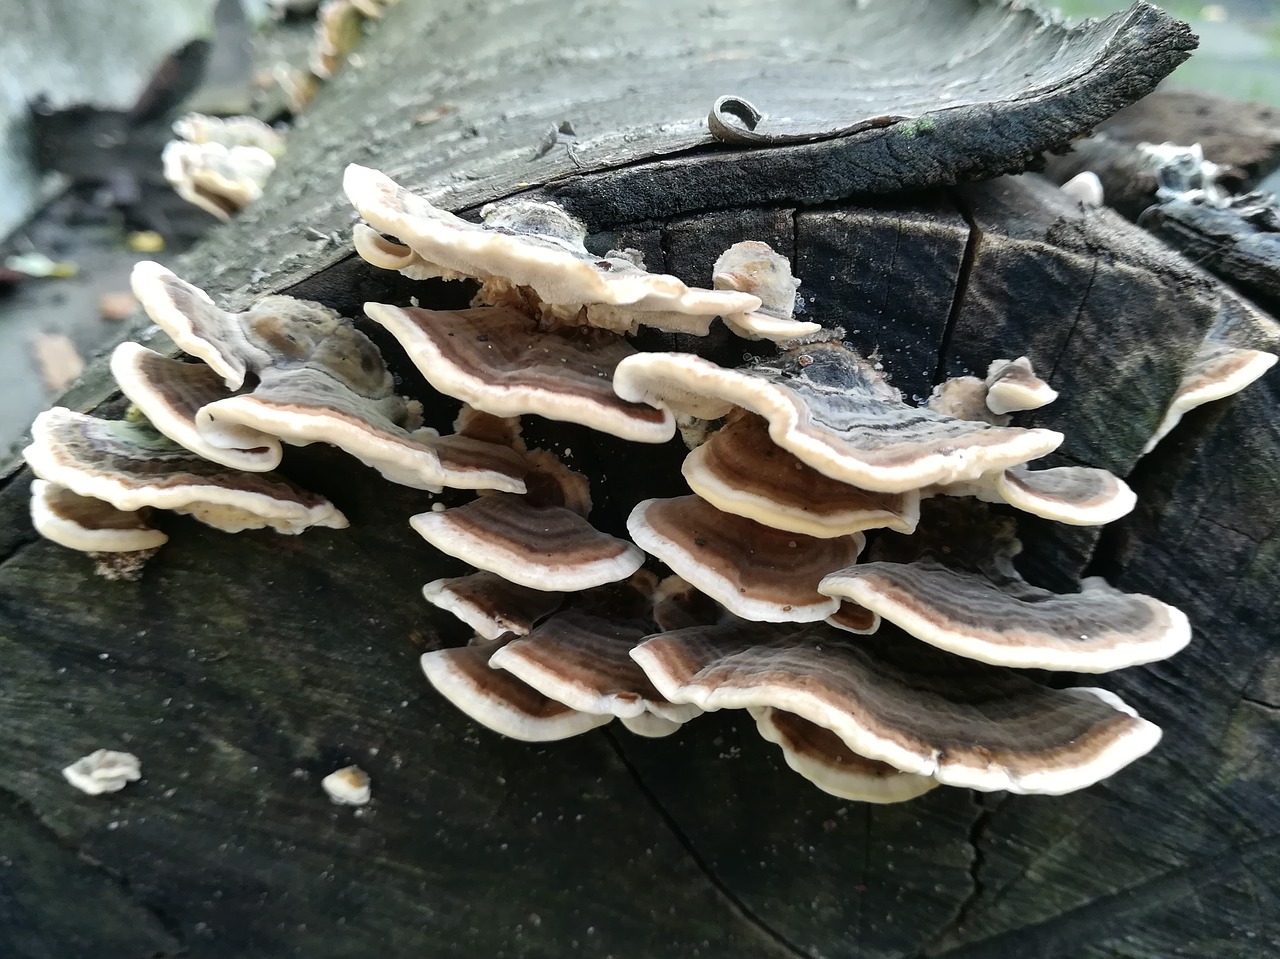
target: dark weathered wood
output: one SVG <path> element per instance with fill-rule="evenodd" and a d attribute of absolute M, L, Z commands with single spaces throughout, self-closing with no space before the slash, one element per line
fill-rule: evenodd
<path fill-rule="evenodd" d="M 1175 199 L 1149 207 L 1139 220 L 1141 225 L 1200 265 L 1228 282 L 1263 307 L 1274 312 L 1280 309 L 1280 211 L 1271 195 L 1241 198 L 1225 208 Z"/>
<path fill-rule="evenodd" d="M 800 212 L 796 222 L 796 265 L 808 311 L 825 324 L 845 327 L 846 338 L 867 355 L 881 356 L 895 386 L 911 399 L 923 400 L 934 387 L 937 360 L 945 338 L 970 236 L 969 227 L 950 196 L 939 192 L 872 201 L 852 210 L 847 206 Z"/>
<path fill-rule="evenodd" d="M 373 161 L 461 209 L 525 184 L 546 184 L 590 215 L 593 249 L 634 245 L 656 267 L 701 281 L 722 244 L 766 238 L 794 256 L 810 311 L 880 350 L 891 379 L 909 391 L 1025 351 L 1064 394 L 1054 406 L 1023 419 L 1066 430 L 1068 458 L 1130 473 L 1146 508 L 1101 541 L 1023 521 L 1023 569 L 1035 581 L 1072 584 L 1083 567 L 1186 607 L 1199 633 L 1191 649 L 1168 663 L 1096 678 L 1167 728 L 1159 751 L 1099 787 L 1064 798 L 1010 798 L 943 789 L 903 806 L 879 808 L 836 801 L 799 780 L 741 716 L 704 716 L 668 741 L 642 741 L 612 728 L 546 747 L 506 741 L 465 721 L 427 687 L 414 660 L 422 650 L 463 640 L 462 628 L 421 601 L 421 583 L 462 569 L 427 546 L 406 525 L 433 497 L 390 485 L 332 449 L 288 450 L 286 472 L 336 499 L 353 527 L 289 537 L 217 534 L 179 517 L 161 519 L 173 538 L 134 585 L 91 577 L 87 560 L 35 539 L 25 518 L 28 474 L 11 476 L 0 489 L 0 751 L 6 778 L 0 830 L 27 865 L 0 865 L 1 955 L 365 956 L 370 950 L 450 956 L 676 955 L 793 957 L 1222 956 L 1280 948 L 1270 890 L 1280 873 L 1274 780 L 1280 775 L 1274 503 L 1280 490 L 1277 382 L 1188 418 L 1153 455 L 1133 464 L 1195 345 L 1226 302 L 1220 287 L 1109 211 L 1084 212 L 1039 180 L 1008 180 L 895 202 L 828 198 L 849 184 L 827 175 L 856 167 L 943 182 L 995 162 L 1023 163 L 1036 126 L 1015 110 L 954 107 L 897 154 L 874 151 L 909 138 L 892 127 L 820 143 L 649 159 L 680 144 L 652 126 L 732 89 L 782 117 L 793 79 L 774 74 L 782 30 L 747 30 L 755 5 L 679 19 L 680 82 L 623 102 L 657 61 L 626 57 L 625 16 L 574 18 L 552 3 L 467 6 L 403 4 L 369 41 L 365 71 L 347 71 L 293 140 L 276 196 L 218 234 L 185 271 L 231 305 L 282 285 L 355 314 L 364 299 L 445 305 L 466 301 L 466 284 L 411 283 L 350 260 L 344 235 L 351 216 L 336 190 L 343 160 Z M 944 45 L 985 23 L 993 39 L 966 49 L 972 62 L 1017 63 L 1033 53 L 1069 73 L 1059 107 L 1092 90 L 1094 107 L 1136 94 L 1175 58 L 1179 33 L 1147 8 L 1072 38 L 992 4 L 946 0 L 927 42 Z M 592 475 L 600 523 L 614 530 L 639 497 L 678 493 L 680 445 L 644 448 L 534 420 L 526 432 Z M 80 797 L 59 778 L 59 767 L 100 745 L 139 753 L 145 779 L 113 797 Z M 864 29 L 876 17 L 919 16 L 923 4 L 849 6 L 813 0 L 786 29 Z M 375 801 L 361 813 L 328 805 L 318 778 L 352 760 L 373 773 Z M 807 78 L 829 77 L 808 116 L 837 117 L 839 85 L 858 75 L 835 53 L 793 81 L 799 118 Z M 583 138 L 578 170 L 561 148 L 534 162 L 521 144 L 568 110 Z M 431 423 L 446 425 L 457 406 L 431 393 L 386 339 L 380 340 L 406 390 L 426 400 Z M 461 103 L 456 125 L 414 128 L 411 119 L 440 99 Z M 114 392 L 100 367 L 68 402 L 92 409 Z M 884 49 L 912 72 L 929 57 L 925 35 Z M 1038 130 L 1058 146 L 1078 128 L 1049 111 Z M 598 81 L 602 51 L 619 51 L 627 68 Z M 980 158 L 973 167 L 938 165 L 951 149 Z M 60 886 L 86 892 L 72 903 L 42 892 Z M 511 50 L 501 38 L 535 38 L 546 45 Z M 1072 73 L 1087 48 L 1092 72 Z"/>

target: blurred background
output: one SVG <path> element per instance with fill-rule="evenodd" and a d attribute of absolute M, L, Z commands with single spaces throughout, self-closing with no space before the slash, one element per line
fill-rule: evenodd
<path fill-rule="evenodd" d="M 162 171 L 161 158 L 176 118 L 192 110 L 222 116 L 246 114 L 285 130 L 324 81 L 327 69 L 359 69 L 358 41 L 367 21 L 394 0 L 329 0 L 317 28 L 317 2 L 296 0 L 6 0 L 0 4 L 0 461 L 37 412 L 51 403 L 134 312 L 127 281 L 132 264 L 143 257 L 168 262 L 219 223 L 219 217 L 181 198 Z M 1200 51 L 1171 78 L 1170 88 L 1199 90 L 1280 106 L 1280 4 L 1271 0 L 1227 0 L 1209 4 L 1171 0 L 1164 8 L 1191 23 L 1202 40 Z M 1064 0 L 1054 5 L 1069 20 L 1108 15 L 1124 6 L 1124 0 Z M 328 55 L 318 57 L 317 43 L 331 45 Z"/>

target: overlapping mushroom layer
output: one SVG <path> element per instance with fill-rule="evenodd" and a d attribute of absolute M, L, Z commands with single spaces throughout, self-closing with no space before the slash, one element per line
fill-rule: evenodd
<path fill-rule="evenodd" d="M 618 716 L 638 733 L 667 733 L 703 709 L 746 708 L 793 768 L 835 794 L 877 802 L 909 798 L 940 783 L 1027 792 L 1060 792 L 1094 783 L 1153 746 L 1159 731 L 1105 691 L 1047 690 L 1006 666 L 1099 672 L 1168 656 L 1190 640 L 1185 616 L 1150 597 L 1126 595 L 1094 580 L 1079 595 L 1059 596 L 1023 583 L 996 549 L 976 569 L 943 564 L 927 551 L 911 562 L 858 563 L 868 534 L 915 534 L 925 496 L 975 497 L 1067 523 L 1094 526 L 1129 512 L 1135 497 L 1121 480 L 1102 470 L 1068 467 L 1033 471 L 1027 464 L 1057 448 L 1061 434 L 1009 425 L 1009 413 L 1041 406 L 1057 397 L 1025 358 L 993 361 L 986 377 L 948 381 L 923 409 L 906 404 L 875 366 L 832 337 L 737 370 L 685 353 L 635 353 L 622 336 L 642 324 L 703 334 L 716 312 L 743 337 L 810 335 L 790 318 L 797 285 L 786 261 L 761 244 L 738 243 L 715 264 L 714 289 L 755 300 L 722 298 L 646 272 L 632 255 L 591 256 L 580 224 L 552 205 L 524 200 L 489 208 L 479 224 L 455 218 L 372 171 L 351 168 L 346 191 L 368 223 L 356 226 L 356 248 L 370 263 L 415 277 L 470 278 L 481 285 L 472 309 L 450 312 L 367 304 L 367 315 L 390 330 L 431 385 L 497 418 L 539 414 L 647 443 L 667 440 L 677 424 L 705 424 L 681 470 L 695 495 L 642 501 L 626 524 L 633 541 L 676 574 L 654 589 L 629 581 L 648 607 L 622 613 L 597 599 L 603 583 L 623 581 L 640 565 L 633 547 L 588 525 L 585 513 L 528 496 L 493 495 L 412 521 L 427 540 L 483 572 L 426 586 L 427 597 L 477 630 L 478 645 L 427 653 L 422 664 L 432 682 L 477 721 L 512 736 L 545 739 L 576 735 Z M 878 634 L 874 645 L 849 634 Z"/>
<path fill-rule="evenodd" d="M 148 313 L 200 364 L 176 361 L 126 343 L 111 367 L 140 421 L 111 423 L 56 410 L 41 418 L 27 459 L 43 480 L 33 490 L 33 516 L 44 535 L 79 549 L 149 550 L 165 540 L 141 512 L 147 506 L 184 510 L 223 528 L 343 526 L 341 513 L 274 474 L 285 444 L 333 443 L 399 484 L 476 491 L 473 500 L 420 513 L 408 521 L 427 543 L 476 571 L 425 584 L 424 597 L 475 631 L 471 645 L 425 653 L 421 666 L 434 687 L 478 722 L 515 739 L 548 740 L 578 735 L 617 719 L 637 735 L 665 736 L 706 710 L 745 709 L 792 769 L 834 795 L 880 803 L 907 800 L 939 785 L 1055 794 L 1093 784 L 1154 747 L 1160 731 L 1106 690 L 1040 686 L 1018 668 L 1101 672 L 1171 656 L 1191 639 L 1187 617 L 1152 597 L 1125 594 L 1091 578 L 1078 594 L 1058 595 L 1023 582 L 1009 561 L 1014 546 L 982 524 L 951 523 L 976 498 L 1073 525 L 1102 525 L 1133 509 L 1134 493 L 1110 472 L 1082 467 L 1029 468 L 1063 441 L 1061 433 L 1011 425 L 1010 413 L 1039 407 L 1057 396 L 1025 357 L 993 362 L 986 375 L 944 382 L 923 409 L 907 404 L 879 370 L 831 332 L 792 318 L 797 286 L 787 261 L 759 242 L 735 243 L 715 264 L 709 290 L 646 271 L 634 251 L 590 254 L 583 224 L 553 204 L 521 198 L 487 207 L 478 224 L 437 208 L 375 171 L 351 166 L 344 187 L 365 222 L 355 225 L 355 250 L 371 264 L 416 278 L 472 279 L 479 287 L 471 309 L 444 311 L 369 302 L 365 313 L 388 331 L 433 388 L 463 404 L 451 437 L 420 428 L 420 406 L 398 395 L 378 349 L 351 324 L 318 304 L 270 296 L 242 314 L 219 310 L 204 293 L 154 264 L 140 265 L 133 286 Z M 633 542 L 593 525 L 590 481 L 548 450 L 526 448 L 520 416 L 577 424 L 641 444 L 696 437 L 681 467 L 692 494 L 636 503 L 625 524 Z M 686 353 L 638 353 L 625 337 L 643 326 L 704 335 L 718 316 L 739 336 L 808 343 L 735 370 Z M 1217 341 L 1209 343 L 1170 415 L 1214 393 L 1202 380 L 1240 385 L 1275 360 Z M 673 574 L 663 579 L 643 568 L 647 554 Z"/>

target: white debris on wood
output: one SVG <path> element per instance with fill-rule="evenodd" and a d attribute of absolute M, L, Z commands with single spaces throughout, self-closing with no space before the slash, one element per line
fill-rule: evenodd
<path fill-rule="evenodd" d="M 363 806 L 371 800 L 371 781 L 369 775 L 358 766 L 352 765 L 333 772 L 322 780 L 321 785 L 332 802 L 338 805 L 348 805 Z"/>
<path fill-rule="evenodd" d="M 68 782 L 86 794 L 93 795 L 118 792 L 130 782 L 138 780 L 141 775 L 140 760 L 133 754 L 103 749 L 99 749 L 64 768 L 61 772 Z"/>

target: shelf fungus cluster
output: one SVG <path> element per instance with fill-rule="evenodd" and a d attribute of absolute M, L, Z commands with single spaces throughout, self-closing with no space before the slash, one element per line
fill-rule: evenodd
<path fill-rule="evenodd" d="M 1014 569 L 1010 509 L 1077 526 L 1109 523 L 1134 508 L 1134 494 L 1122 480 L 1097 468 L 1031 466 L 1062 443 L 1060 432 L 1013 425 L 1011 416 L 1057 399 L 1026 357 L 996 360 L 984 376 L 947 380 L 922 408 L 908 404 L 880 371 L 832 332 L 792 316 L 798 284 L 787 260 L 757 241 L 734 244 L 715 264 L 706 289 L 646 270 L 636 251 L 588 252 L 584 225 L 556 205 L 523 198 L 488 205 L 475 223 L 438 208 L 376 171 L 352 165 L 343 184 L 359 215 L 353 245 L 369 264 L 417 279 L 471 280 L 477 291 L 468 309 L 439 310 L 372 302 L 364 308 L 436 391 L 462 406 L 448 437 L 420 427 L 421 406 L 398 395 L 378 349 L 351 323 L 316 304 L 269 296 L 242 314 L 221 311 L 202 292 L 155 265 L 140 265 L 133 287 L 147 311 L 195 361 L 183 363 L 126 343 L 111 364 L 134 415 L 115 423 L 55 410 L 39 419 L 28 460 L 39 477 L 32 508 L 41 532 L 76 549 L 153 548 L 164 536 L 147 527 L 142 508 L 178 509 L 225 529 L 269 525 L 286 532 L 346 522 L 332 505 L 274 475 L 283 444 L 333 443 L 398 484 L 476 492 L 408 519 L 426 543 L 475 571 L 425 584 L 423 597 L 474 632 L 470 645 L 425 653 L 421 665 L 430 683 L 474 720 L 507 736 L 538 742 L 574 736 L 616 720 L 639 736 L 664 737 L 707 710 L 744 709 L 793 770 L 835 796 L 874 802 L 904 801 L 940 785 L 1054 795 L 1091 785 L 1152 749 L 1161 733 L 1110 691 L 1043 684 L 1026 669 L 1096 674 L 1171 656 L 1191 639 L 1186 616 L 1158 600 L 1087 579 L 1078 593 L 1058 595 L 1024 581 Z M 682 473 L 690 493 L 634 503 L 622 531 L 593 524 L 591 480 L 549 450 L 528 446 L 522 416 L 587 427 L 633 443 L 660 444 L 686 436 Z M 627 336 L 644 327 L 705 336 L 718 318 L 739 336 L 777 342 L 777 355 L 731 370 L 690 352 L 638 352 Z M 1224 378 L 1237 386 L 1275 360 L 1238 354 Z"/>

